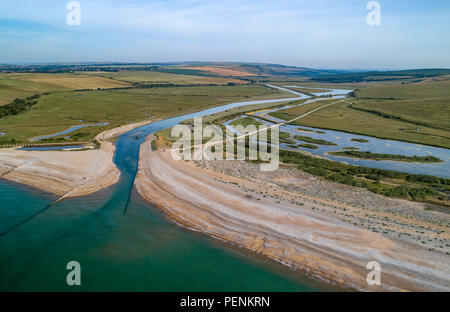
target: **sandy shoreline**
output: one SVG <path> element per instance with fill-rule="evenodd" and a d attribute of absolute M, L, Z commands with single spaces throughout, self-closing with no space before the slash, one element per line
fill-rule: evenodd
<path fill-rule="evenodd" d="M 108 130 L 99 134 L 95 139 L 101 143 L 101 147 L 95 150 L 81 151 L 28 151 L 12 149 L 0 149 L 0 177 L 11 181 L 28 185 L 36 188 L 41 189 L 65 198 L 89 195 L 104 188 L 111 186 L 118 182 L 120 178 L 120 172 L 115 165 L 113 161 L 115 152 L 115 146 L 110 140 L 136 128 L 154 121 L 155 120 L 146 120 Z"/>
<path fill-rule="evenodd" d="M 141 196 L 163 210 L 170 218 L 183 225 L 201 232 L 247 248 L 297 269 L 302 272 L 347 288 L 368 291 L 409 291 L 450 290 L 450 264 L 447 250 L 435 250 L 419 241 L 397 237 L 400 232 L 407 236 L 409 231 L 414 232 L 415 226 L 426 228 L 421 235 L 448 243 L 448 223 L 442 222 L 449 219 L 447 215 L 434 212 L 414 220 L 411 216 L 422 216 L 423 204 L 383 198 L 368 194 L 356 189 L 337 189 L 337 195 L 350 191 L 361 192 L 368 198 L 361 198 L 360 202 L 369 203 L 366 208 L 327 198 L 302 194 L 297 190 L 288 190 L 292 185 L 315 185 L 324 189 L 341 186 L 322 181 L 309 177 L 271 176 L 272 182 L 262 180 L 249 174 L 228 174 L 204 164 L 200 167 L 193 162 L 175 161 L 171 158 L 169 150 L 159 149 L 153 152 L 149 139 L 141 147 L 139 169 L 135 184 Z M 381 286 L 370 286 L 366 283 L 367 263 L 375 260 L 381 264 L 382 276 Z M 362 219 L 366 222 L 379 219 L 386 223 L 392 233 L 369 230 L 352 221 L 346 222 L 345 215 Z M 375 210 L 370 207 L 372 201 L 378 201 L 387 209 Z M 394 212 L 398 204 L 408 213 Z M 281 179 L 284 187 L 280 187 L 276 179 Z M 233 171 L 238 165 L 230 165 Z"/>

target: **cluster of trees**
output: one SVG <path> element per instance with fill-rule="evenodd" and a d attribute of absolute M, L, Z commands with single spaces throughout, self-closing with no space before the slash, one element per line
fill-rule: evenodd
<path fill-rule="evenodd" d="M 280 160 L 285 163 L 297 164 L 298 168 L 311 174 L 325 178 L 327 180 L 356 187 L 364 188 L 374 193 L 391 197 L 404 198 L 419 201 L 427 200 L 431 196 L 436 197 L 441 200 L 445 200 L 445 196 L 438 192 L 450 194 L 450 179 L 425 175 L 416 175 L 388 170 L 379 169 L 350 165 L 325 159 L 318 158 L 302 154 L 294 151 L 280 150 Z M 384 178 L 402 180 L 406 185 L 395 185 L 379 183 Z"/>
<path fill-rule="evenodd" d="M 11 115 L 16 115 L 30 108 L 34 105 L 38 103 L 38 100 L 40 96 L 39 94 L 36 94 L 32 96 L 25 99 L 22 99 L 16 98 L 12 103 L 4 105 L 5 106 L 0 106 L 0 118 L 2 118 Z"/>

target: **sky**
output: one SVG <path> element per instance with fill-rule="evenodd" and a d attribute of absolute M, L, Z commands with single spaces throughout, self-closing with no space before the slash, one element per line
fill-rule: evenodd
<path fill-rule="evenodd" d="M 0 0 L 0 63 L 106 62 L 163 62 L 208 61 L 251 62 L 269 63 L 327 69 L 397 69 L 420 68 L 450 68 L 450 0 L 379 0 L 381 25 L 369 25 L 367 20 L 369 0 L 252 0 L 126 0 L 78 0 L 81 10 L 80 26 L 67 24 L 67 16 L 72 11 L 67 9 L 68 0 Z"/>

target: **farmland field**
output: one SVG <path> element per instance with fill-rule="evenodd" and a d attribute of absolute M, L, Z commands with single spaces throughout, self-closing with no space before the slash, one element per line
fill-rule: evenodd
<path fill-rule="evenodd" d="M 194 84 L 220 84 L 235 83 L 237 84 L 246 82 L 241 80 L 215 77 L 208 77 L 191 75 L 173 74 L 164 72 L 154 71 L 121 71 L 117 72 L 93 72 L 88 74 L 91 75 L 106 77 L 128 82 L 133 82 L 159 84 L 179 84 L 183 85 Z"/>
<path fill-rule="evenodd" d="M 409 84 L 397 84 L 374 86 L 361 89 L 356 92 L 358 98 L 393 99 L 401 100 L 410 99 L 445 97 L 450 97 L 450 78 L 442 77 L 438 79 L 430 81 L 429 80 L 417 83 Z"/>
<path fill-rule="evenodd" d="M 379 115 L 410 122 L 419 126 L 423 125 L 439 129 L 450 130 L 450 79 L 446 79 L 443 77 L 437 81 L 428 81 L 415 84 L 384 86 L 380 86 L 362 89 L 356 92 L 356 96 L 361 99 L 354 107 L 375 113 L 380 113 Z"/>
<path fill-rule="evenodd" d="M 205 66 L 203 67 L 186 67 L 186 69 L 198 70 L 203 71 L 222 76 L 230 76 L 241 77 L 254 76 L 258 76 L 255 74 L 239 70 L 232 69 L 225 67 L 217 67 Z"/>

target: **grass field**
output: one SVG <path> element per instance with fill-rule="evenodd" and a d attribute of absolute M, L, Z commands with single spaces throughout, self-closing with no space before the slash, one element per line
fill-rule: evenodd
<path fill-rule="evenodd" d="M 239 70 L 237 70 L 225 67 L 220 67 L 204 66 L 202 67 L 185 67 L 186 69 L 190 69 L 203 71 L 217 75 L 222 76 L 242 77 L 255 76 L 259 76 L 255 74 Z"/>
<path fill-rule="evenodd" d="M 450 131 L 450 79 L 442 78 L 414 84 L 400 85 L 382 86 L 367 88 L 357 91 L 356 95 L 359 100 L 353 107 L 383 116 L 408 122 L 421 126 L 427 126 L 433 128 Z"/>
<path fill-rule="evenodd" d="M 328 104 L 335 102 L 335 100 L 331 100 L 327 99 L 328 100 L 323 100 L 311 103 L 282 110 L 277 111 L 269 114 L 271 115 L 278 118 L 285 120 L 289 120 L 299 116 L 319 107 Z"/>
<path fill-rule="evenodd" d="M 118 72 L 93 72 L 88 75 L 111 78 L 123 81 L 130 82 L 148 83 L 157 84 L 169 84 L 167 83 L 184 85 L 197 84 L 221 84 L 234 83 L 239 84 L 246 83 L 246 81 L 235 79 L 212 77 L 189 75 L 176 74 L 154 71 L 120 71 Z"/>
<path fill-rule="evenodd" d="M 450 97 L 446 98 L 432 98 L 428 99 L 392 101 L 390 100 L 360 100 L 353 105 L 354 108 L 363 110 L 384 116 L 408 122 L 414 124 L 426 126 L 433 128 L 450 131 Z"/>
<path fill-rule="evenodd" d="M 356 91 L 356 96 L 359 98 L 388 99 L 404 100 L 411 99 L 418 99 L 435 98 L 450 97 L 450 78 L 445 79 L 442 76 L 441 79 L 431 80 L 427 80 L 422 82 L 410 84 L 398 84 L 375 86 L 367 87 L 360 90 Z"/>
<path fill-rule="evenodd" d="M 124 82 L 106 78 L 94 76 L 78 74 L 36 74 L 32 73 L 20 74 L 15 74 L 9 73 L 7 74 L 0 74 L 0 105 L 8 104 L 16 98 L 24 98 L 32 95 L 38 93 L 58 91 L 65 91 L 87 89 L 98 89 L 124 87 L 129 86 L 129 84 Z"/>
<path fill-rule="evenodd" d="M 316 139 L 307 136 L 295 135 L 294 138 L 298 140 L 304 141 L 304 142 L 316 144 L 321 145 L 325 145 L 334 146 L 338 144 L 324 140 Z"/>
<path fill-rule="evenodd" d="M 424 144 L 448 148 L 450 148 L 450 135 L 448 131 L 426 127 L 422 127 L 418 130 L 409 123 L 401 121 L 384 118 L 371 114 L 350 109 L 347 102 L 341 102 L 327 107 L 303 118 L 294 122 L 295 125 L 313 127 L 336 130 L 377 137 Z M 286 120 L 292 119 L 322 105 L 320 102 L 305 105 L 300 107 L 292 108 L 272 113 L 273 116 Z"/>
<path fill-rule="evenodd" d="M 87 123 L 111 122 L 108 127 L 89 127 L 81 129 L 70 135 L 80 141 L 90 139 L 100 132 L 110 128 L 136 121 L 147 119 L 151 117 L 162 118 L 183 114 L 205 108 L 224 104 L 232 102 L 259 99 L 276 98 L 280 97 L 280 93 L 268 88 L 258 85 L 240 85 L 238 86 L 213 86 L 161 88 L 88 91 L 62 92 L 42 96 L 38 104 L 34 106 L 28 111 L 14 116 L 10 116 L 0 119 L 0 132 L 6 132 L 5 136 L 0 137 L 0 142 L 6 143 L 12 140 L 23 142 L 37 136 L 56 133 L 69 128 L 74 125 L 80 124 L 80 120 Z M 52 141 L 57 141 L 57 137 Z"/>
<path fill-rule="evenodd" d="M 413 84 L 395 84 L 387 86 L 375 86 L 362 88 L 356 92 L 357 98 L 350 98 L 345 102 L 341 102 L 318 111 L 294 123 L 298 125 L 337 130 L 376 137 L 385 138 L 450 148 L 450 80 L 442 78 L 436 81 L 431 80 Z M 275 112 L 273 116 L 286 120 L 292 119 L 322 105 L 325 102 L 318 102 Z"/>

